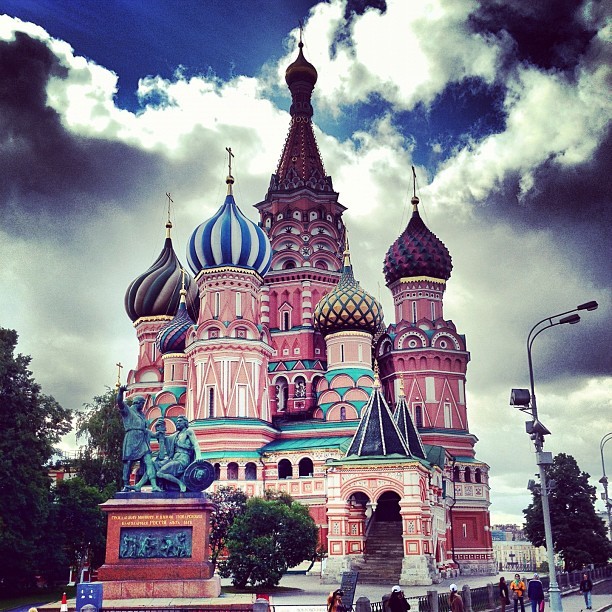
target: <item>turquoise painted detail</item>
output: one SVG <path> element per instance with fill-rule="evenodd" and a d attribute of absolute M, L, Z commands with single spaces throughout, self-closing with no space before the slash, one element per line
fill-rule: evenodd
<path fill-rule="evenodd" d="M 331 382 L 335 377 L 339 375 L 344 374 L 348 376 L 355 382 L 360 378 L 365 375 L 373 379 L 373 374 L 372 370 L 364 368 L 346 368 L 342 369 L 336 369 L 331 371 L 327 371 L 324 376 L 328 382 Z"/>
<path fill-rule="evenodd" d="M 218 452 L 205 452 L 201 453 L 201 458 L 208 460 L 232 458 L 259 459 L 261 456 L 260 451 L 220 451 Z"/>
<path fill-rule="evenodd" d="M 351 440 L 351 436 L 332 436 L 328 437 L 305 438 L 274 441 L 261 448 L 261 452 L 275 452 L 301 450 L 307 450 L 315 448 L 339 448 L 346 442 Z"/>
<path fill-rule="evenodd" d="M 323 365 L 324 362 L 317 360 L 293 360 L 289 361 L 285 361 L 271 362 L 268 365 L 268 372 L 277 372 L 281 364 L 285 366 L 286 370 L 289 371 L 293 370 L 298 363 L 303 363 L 305 370 L 312 370 L 323 371 L 326 369 L 326 365 Z"/>

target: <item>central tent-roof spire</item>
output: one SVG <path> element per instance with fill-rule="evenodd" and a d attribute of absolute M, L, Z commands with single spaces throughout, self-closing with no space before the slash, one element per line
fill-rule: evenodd
<path fill-rule="evenodd" d="M 292 96 L 292 103 L 290 108 L 291 122 L 288 134 L 276 173 L 272 178 L 270 191 L 288 191 L 305 187 L 318 191 L 333 192 L 331 180 L 326 174 L 314 134 L 312 124 L 313 108 L 311 102 L 312 93 L 318 77 L 316 69 L 305 57 L 303 52 L 302 29 L 300 24 L 300 36 L 298 44 L 298 57 L 286 68 L 285 79 Z"/>

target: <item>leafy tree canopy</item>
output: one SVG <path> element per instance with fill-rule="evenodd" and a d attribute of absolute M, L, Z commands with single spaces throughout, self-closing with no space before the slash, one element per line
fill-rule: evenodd
<path fill-rule="evenodd" d="M 245 510 L 247 500 L 247 496 L 243 491 L 230 487 L 220 487 L 217 491 L 208 495 L 209 499 L 216 505 L 215 510 L 211 513 L 210 545 L 211 551 L 210 560 L 215 568 L 220 555 L 225 547 L 225 542 L 229 531 L 236 517 Z"/>
<path fill-rule="evenodd" d="M 317 528 L 306 507 L 295 501 L 287 504 L 285 499 L 268 501 L 261 498 L 250 498 L 247 503 L 245 511 L 236 518 L 228 534 L 226 545 L 229 555 L 220 565 L 222 576 L 231 576 L 234 585 L 242 589 L 248 584 L 252 586 L 276 586 L 289 567 L 293 567 L 306 559 L 312 559 L 316 553 L 317 537 Z"/>
<path fill-rule="evenodd" d="M 84 405 L 84 410 L 77 417 L 77 440 L 86 442 L 80 449 L 79 457 L 76 462 L 77 471 L 86 484 L 104 492 L 107 499 L 121 487 L 122 461 L 122 443 L 124 435 L 124 429 L 119 412 L 115 405 L 116 392 L 108 387 L 106 392 L 102 395 L 94 397 L 93 401 Z"/>
<path fill-rule="evenodd" d="M 18 337 L 14 330 L 0 328 L 0 413 L 3 425 L 0 429 L 0 543 L 0 588 L 16 590 L 31 581 L 39 563 L 39 552 L 45 537 L 44 531 L 49 511 L 49 490 L 50 484 L 46 464 L 54 454 L 54 445 L 58 443 L 62 436 L 71 430 L 71 411 L 61 407 L 53 397 L 42 394 L 40 386 L 35 382 L 29 369 L 30 357 L 15 353 Z"/>
<path fill-rule="evenodd" d="M 588 484 L 588 473 L 581 472 L 575 459 L 570 455 L 561 453 L 554 457 L 553 464 L 546 468 L 547 478 L 552 485 L 549 497 L 554 551 L 563 557 L 565 570 L 581 569 L 585 565 L 589 564 L 604 565 L 612 555 L 612 547 L 607 537 L 605 524 L 596 514 L 594 505 L 596 494 L 596 488 Z M 534 546 L 545 546 L 545 537 L 540 492 L 534 490 L 532 503 L 523 511 L 526 519 L 525 534 Z"/>

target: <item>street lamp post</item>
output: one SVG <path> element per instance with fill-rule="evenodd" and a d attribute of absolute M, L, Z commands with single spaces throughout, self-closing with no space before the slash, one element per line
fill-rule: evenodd
<path fill-rule="evenodd" d="M 602 440 L 600 442 L 600 450 L 602 466 L 602 471 L 603 475 L 599 482 L 602 483 L 604 490 L 604 501 L 606 508 L 609 538 L 612 540 L 611 508 L 611 503 L 608 494 L 608 479 L 606 475 L 604 457 L 603 449 L 605 444 L 612 439 L 612 431 L 603 436 Z"/>
<path fill-rule="evenodd" d="M 526 430 L 534 442 L 537 463 L 539 470 L 542 509 L 544 524 L 547 558 L 550 579 L 549 588 L 550 603 L 552 612 L 563 612 L 560 590 L 556 578 L 552 530 L 549 503 L 549 493 L 545 466 L 552 464 L 552 453 L 543 451 L 544 436 L 551 433 L 539 420 L 534 385 L 534 379 L 532 357 L 532 348 L 535 338 L 545 330 L 558 325 L 567 324 L 577 324 L 580 320 L 580 316 L 574 313 L 584 310 L 591 311 L 597 309 L 598 305 L 594 300 L 580 305 L 574 309 L 545 318 L 534 325 L 528 334 L 527 343 L 527 349 L 530 383 L 530 390 L 524 389 L 512 389 L 510 404 L 531 413 L 532 421 L 526 423 Z"/>

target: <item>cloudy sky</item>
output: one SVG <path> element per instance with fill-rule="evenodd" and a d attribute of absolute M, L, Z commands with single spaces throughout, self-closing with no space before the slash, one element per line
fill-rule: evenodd
<path fill-rule="evenodd" d="M 416 167 L 422 218 L 450 249 L 454 265 L 445 300 L 445 313 L 467 337 L 472 359 L 467 373 L 470 428 L 478 437 L 477 454 L 492 466 L 492 521 L 519 521 L 530 498 L 525 486 L 536 470 L 532 445 L 524 430 L 525 416 L 508 406 L 510 388 L 529 386 L 525 342 L 530 327 L 540 319 L 597 299 L 601 308 L 584 314 L 580 325 L 553 328 L 536 339 L 534 359 L 540 418 L 554 434 L 547 438 L 546 450 L 571 453 L 595 483 L 601 475 L 599 440 L 612 429 L 610 186 L 610 18 L 599 1 L 455 0 L 368 0 L 218 2 L 211 0 L 70 2 L 66 0 L 2 0 L 0 24 L 0 324 L 20 332 L 19 352 L 32 355 L 35 380 L 66 407 L 77 408 L 116 382 L 116 361 L 134 366 L 138 342 L 122 304 L 127 285 L 153 262 L 163 245 L 168 190 L 173 195 L 174 246 L 182 261 L 190 232 L 218 208 L 225 194 L 226 145 L 235 151 L 236 199 L 244 212 L 256 220 L 252 205 L 263 199 L 289 126 L 289 96 L 282 76 L 296 53 L 297 22 L 304 19 L 305 54 L 320 73 L 314 96 L 316 132 L 326 169 L 340 195 L 354 248 L 353 264 L 363 286 L 382 299 L 388 323 L 394 314 L 382 273 L 383 254 L 408 222 L 412 164 Z M 608 472 L 612 472 L 612 444 L 607 447 Z"/>

